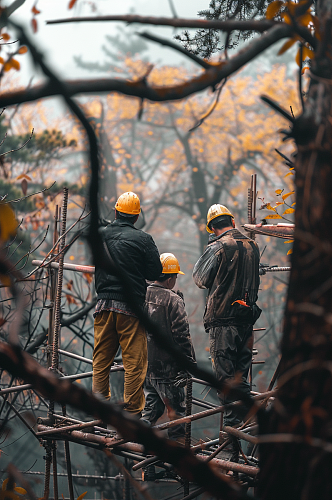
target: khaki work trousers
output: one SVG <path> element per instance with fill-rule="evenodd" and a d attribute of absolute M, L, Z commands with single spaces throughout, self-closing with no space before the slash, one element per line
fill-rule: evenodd
<path fill-rule="evenodd" d="M 106 400 L 110 399 L 111 394 L 109 381 L 110 369 L 117 352 L 120 344 L 122 351 L 122 358 L 125 372 L 124 383 L 124 401 L 127 411 L 137 414 L 143 410 L 145 403 L 143 387 L 147 369 L 147 344 L 146 333 L 144 328 L 135 317 L 111 311 L 102 311 L 95 316 L 94 325 L 93 379 L 93 392 L 100 393 Z"/>

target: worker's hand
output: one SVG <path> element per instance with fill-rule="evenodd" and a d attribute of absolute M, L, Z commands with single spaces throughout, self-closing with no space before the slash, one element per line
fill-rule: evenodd
<path fill-rule="evenodd" d="M 178 373 L 178 374 L 175 378 L 174 386 L 180 388 L 186 387 L 187 381 L 190 377 L 190 375 L 189 373 L 185 371 L 182 371 Z"/>

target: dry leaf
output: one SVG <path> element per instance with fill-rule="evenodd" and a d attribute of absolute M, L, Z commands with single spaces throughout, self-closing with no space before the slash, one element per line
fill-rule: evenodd
<path fill-rule="evenodd" d="M 281 55 L 287 51 L 290 47 L 292 47 L 297 40 L 297 37 L 293 37 L 295 38 L 291 38 L 284 43 L 278 52 L 277 56 L 278 55 Z"/>
<path fill-rule="evenodd" d="M 37 22 L 35 18 L 34 17 L 31 21 L 32 27 L 33 32 L 36 33 L 38 30 L 38 26 Z"/>
<path fill-rule="evenodd" d="M 22 178 L 21 185 L 22 192 L 25 196 L 27 194 L 27 190 L 28 186 L 27 180 L 24 178 L 23 180 Z"/>
<path fill-rule="evenodd" d="M 34 15 L 37 15 L 41 13 L 41 11 L 39 11 L 36 7 L 36 5 L 34 5 L 31 10 Z"/>
<path fill-rule="evenodd" d="M 284 200 L 288 198 L 290 196 L 296 192 L 294 191 L 290 191 L 292 192 L 287 193 L 283 195 L 282 194 L 282 199 Z"/>
<path fill-rule="evenodd" d="M 267 215 L 267 216 L 263 218 L 267 219 L 282 219 L 282 216 L 278 214 L 273 214 L 269 215 Z"/>
<path fill-rule="evenodd" d="M 283 215 L 290 214 L 295 212 L 295 209 L 293 208 L 289 208 L 287 209 L 286 209 L 284 213 L 283 214 Z"/>
<path fill-rule="evenodd" d="M 266 19 L 271 20 L 278 14 L 283 4 L 284 3 L 280 0 L 275 0 L 270 4 L 269 4 L 266 10 Z"/>
<path fill-rule="evenodd" d="M 78 496 L 77 500 L 82 500 L 85 496 L 87 493 L 87 491 Z"/>
<path fill-rule="evenodd" d="M 22 54 L 20 55 L 27 53 L 28 49 L 26 46 L 21 46 L 18 51 L 18 54 Z"/>
<path fill-rule="evenodd" d="M 18 224 L 16 220 L 14 212 L 9 204 L 0 204 L 0 238 L 2 241 L 6 241 L 11 238 L 15 236 Z"/>

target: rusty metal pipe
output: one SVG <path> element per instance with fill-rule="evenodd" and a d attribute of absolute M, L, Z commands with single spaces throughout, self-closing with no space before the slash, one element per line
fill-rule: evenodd
<path fill-rule="evenodd" d="M 235 428 L 229 426 L 225 426 L 224 429 L 225 432 L 240 439 L 244 440 L 253 444 L 258 444 L 259 441 L 257 437 L 253 436 L 250 435 L 242 431 Z"/>
<path fill-rule="evenodd" d="M 102 423 L 102 421 L 100 420 L 95 420 L 93 421 L 74 424 L 70 426 L 58 427 L 35 433 L 38 437 L 50 434 L 54 434 L 55 430 L 57 432 L 65 432 L 75 430 L 83 429 L 87 427 L 97 426 L 98 425 Z"/>
<path fill-rule="evenodd" d="M 210 461 L 210 463 L 223 470 L 243 473 L 247 475 L 252 477 L 256 477 L 257 476 L 259 472 L 259 468 L 243 464 L 232 462 L 226 460 L 218 459 L 215 458 Z M 207 460 L 205 459 L 207 458 L 203 455 L 197 455 L 199 458 Z"/>
<path fill-rule="evenodd" d="M 209 416 L 222 412 L 227 408 L 235 406 L 243 405 L 241 401 L 235 401 L 235 402 L 224 405 L 188 416 L 184 417 L 151 427 L 158 430 L 162 430 L 191 421 L 191 422 Z M 269 391 L 258 395 L 254 395 L 253 398 L 256 401 L 274 396 L 276 393 L 275 389 L 274 391 Z"/>
<path fill-rule="evenodd" d="M 80 272 L 84 273 L 93 274 L 95 273 L 95 267 L 93 266 L 80 265 L 72 264 L 64 262 L 63 265 L 63 269 L 66 270 Z M 54 262 L 48 263 L 41 260 L 32 260 L 32 265 L 38 266 L 43 265 L 43 267 L 50 267 L 56 269 L 60 268 L 59 267 L 59 263 L 58 262 Z"/>

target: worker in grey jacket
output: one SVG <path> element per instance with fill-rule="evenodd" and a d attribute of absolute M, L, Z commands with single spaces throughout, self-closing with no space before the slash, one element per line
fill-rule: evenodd
<path fill-rule="evenodd" d="M 190 360 L 195 362 L 195 354 L 189 331 L 189 325 L 182 293 L 173 291 L 178 274 L 182 274 L 178 261 L 172 253 L 164 253 L 160 257 L 163 268 L 162 275 L 147 288 L 146 299 L 147 312 L 152 321 L 157 323 L 171 343 L 175 343 Z M 146 400 L 145 406 L 141 418 L 153 424 L 163 415 L 166 406 L 170 419 L 180 416 L 185 416 L 185 395 L 184 388 L 188 375 L 177 364 L 171 355 L 157 345 L 152 334 L 148 330 L 147 334 L 148 344 L 148 369 L 144 389 Z M 184 424 L 169 428 L 169 438 L 176 440 L 184 436 Z"/>

